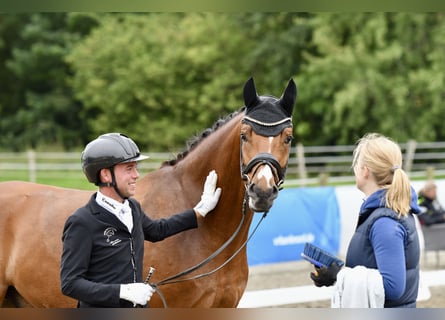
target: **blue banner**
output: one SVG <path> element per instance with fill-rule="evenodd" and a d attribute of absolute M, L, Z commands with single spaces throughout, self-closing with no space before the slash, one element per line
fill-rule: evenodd
<path fill-rule="evenodd" d="M 250 266 L 255 265 L 300 260 L 306 242 L 310 242 L 335 255 L 338 253 L 340 241 L 340 214 L 334 187 L 308 187 L 306 188 L 287 188 L 280 191 L 279 195 L 270 211 L 260 225 L 247 246 L 248 262 Z M 255 228 L 263 213 L 255 213 L 249 232 Z"/>

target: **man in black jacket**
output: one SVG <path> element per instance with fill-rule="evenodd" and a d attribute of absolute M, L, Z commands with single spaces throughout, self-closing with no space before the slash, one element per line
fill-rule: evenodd
<path fill-rule="evenodd" d="M 439 202 L 437 198 L 437 187 L 432 181 L 428 181 L 422 189 L 418 193 L 418 202 L 419 206 L 422 211 L 418 216 L 420 223 L 427 226 L 434 224 L 441 223 L 445 223 L 445 211 Z"/>
<path fill-rule="evenodd" d="M 155 242 L 183 231 L 197 227 L 197 217 L 203 217 L 217 205 L 221 192 L 221 188 L 216 188 L 217 176 L 216 171 L 211 171 L 207 177 L 201 201 L 193 208 L 164 219 L 152 220 L 144 213 L 139 203 L 133 197 L 136 190 L 136 181 L 139 176 L 136 163 L 149 157 L 140 154 L 137 145 L 125 135 L 117 133 L 108 133 L 100 136 L 86 146 L 81 158 L 83 170 L 88 180 L 98 186 L 99 190 L 92 196 L 86 205 L 76 210 L 65 222 L 62 239 L 63 245 L 60 273 L 62 293 L 78 300 L 78 307 L 133 307 L 139 305 L 146 305 L 155 290 L 149 285 L 142 282 L 142 267 L 144 251 L 144 240 Z"/>

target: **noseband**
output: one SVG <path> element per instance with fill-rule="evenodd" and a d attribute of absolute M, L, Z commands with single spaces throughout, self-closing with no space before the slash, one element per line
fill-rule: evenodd
<path fill-rule="evenodd" d="M 253 174 L 255 176 L 256 172 L 261 165 L 266 165 L 270 167 L 274 176 L 274 179 L 277 187 L 280 188 L 284 181 L 285 176 L 287 168 L 287 164 L 283 169 L 277 159 L 270 153 L 259 153 L 254 157 L 245 165 L 243 164 L 242 155 L 242 148 L 240 147 L 241 176 L 244 181 L 249 181 L 248 174 L 253 170 L 256 166 L 256 168 Z"/>

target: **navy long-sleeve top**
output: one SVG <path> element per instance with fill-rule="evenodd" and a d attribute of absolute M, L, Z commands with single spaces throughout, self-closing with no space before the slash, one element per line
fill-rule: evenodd
<path fill-rule="evenodd" d="M 359 261 L 371 261 L 375 263 L 383 279 L 383 283 L 385 294 L 385 300 L 399 300 L 407 290 L 406 286 L 407 276 L 407 259 L 413 259 L 412 264 L 416 265 L 415 258 L 406 257 L 406 246 L 409 236 L 409 232 L 413 232 L 412 222 L 409 227 L 412 230 L 407 230 L 407 225 L 397 218 L 397 214 L 388 209 L 391 214 L 385 214 L 379 217 L 370 225 L 370 229 L 363 235 L 354 234 L 348 251 L 346 265 L 348 266 L 360 264 Z M 359 219 L 365 220 L 367 215 L 371 216 L 376 209 L 385 207 L 385 189 L 380 189 L 372 194 L 365 200 L 360 209 Z M 364 236 L 369 237 L 364 243 L 368 243 L 372 247 L 373 257 L 361 257 L 367 252 L 366 249 L 353 244 L 353 241 L 357 241 Z M 412 188 L 411 209 L 412 214 L 420 211 L 417 204 L 417 195 Z M 418 254 L 416 251 L 413 256 Z M 364 266 L 369 267 L 375 267 L 371 266 Z"/>

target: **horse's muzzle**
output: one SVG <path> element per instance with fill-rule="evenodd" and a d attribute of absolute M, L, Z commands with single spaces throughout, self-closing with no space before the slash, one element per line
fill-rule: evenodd
<path fill-rule="evenodd" d="M 278 195 L 279 187 L 284 180 L 285 172 L 273 155 L 268 153 L 260 153 L 250 160 L 248 164 L 242 167 L 242 173 L 244 180 L 248 181 L 246 187 L 249 198 L 249 207 L 256 212 L 266 212 L 270 209 Z M 265 167 L 271 170 L 264 174 L 264 170 L 260 175 L 261 170 Z M 252 178 L 248 179 L 248 175 L 252 171 Z"/>
<path fill-rule="evenodd" d="M 258 212 L 267 212 L 272 206 L 275 199 L 277 198 L 279 190 L 277 186 L 273 185 L 272 187 L 265 190 L 261 188 L 256 184 L 252 183 L 247 187 L 247 191 L 249 198 L 249 206 L 253 211 Z"/>
<path fill-rule="evenodd" d="M 268 153 L 259 153 L 249 161 L 248 165 L 241 165 L 242 176 L 244 180 L 248 180 L 247 176 L 255 167 L 257 168 L 253 174 L 254 175 L 256 174 L 256 170 L 262 165 L 266 165 L 270 167 L 275 177 L 275 182 L 280 186 L 284 181 L 286 170 L 280 166 L 280 164 L 272 154 Z"/>

